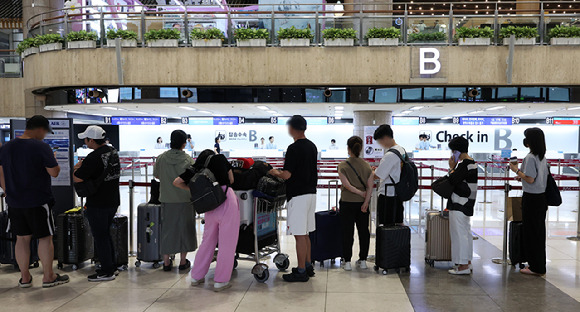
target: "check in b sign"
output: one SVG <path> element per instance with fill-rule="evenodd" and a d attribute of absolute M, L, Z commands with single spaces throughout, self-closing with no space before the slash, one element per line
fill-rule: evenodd
<path fill-rule="evenodd" d="M 411 73 L 410 77 L 412 81 L 421 82 L 429 82 L 430 79 L 446 79 L 448 72 L 448 55 L 446 48 L 434 47 L 412 47 L 411 54 Z M 415 79 L 421 79 L 418 81 Z"/>
<path fill-rule="evenodd" d="M 434 48 L 420 48 L 419 65 L 420 63 L 420 75 L 427 75 L 436 74 L 440 72 L 441 68 L 441 62 L 439 61 L 440 53 L 438 49 Z"/>

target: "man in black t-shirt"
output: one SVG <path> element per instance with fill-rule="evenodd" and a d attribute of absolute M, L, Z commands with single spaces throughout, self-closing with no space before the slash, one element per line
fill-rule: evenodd
<path fill-rule="evenodd" d="M 283 170 L 271 169 L 270 174 L 286 180 L 287 200 L 287 207 L 288 213 L 287 222 L 288 226 L 287 233 L 295 236 L 298 261 L 298 267 L 292 270 L 292 273 L 283 275 L 284 280 L 291 282 L 305 282 L 315 275 L 311 260 L 311 243 L 309 237 L 309 233 L 315 230 L 316 193 L 318 172 L 317 167 L 318 152 L 315 144 L 306 138 L 305 133 L 307 126 L 306 120 L 301 115 L 294 115 L 288 122 L 289 135 L 294 139 L 294 143 L 289 146 L 286 153 Z"/>
<path fill-rule="evenodd" d="M 115 279 L 115 265 L 114 252 L 110 230 L 115 215 L 120 204 L 119 182 L 120 172 L 119 156 L 114 148 L 105 144 L 106 133 L 100 126 L 90 126 L 82 133 L 78 134 L 79 139 L 84 139 L 85 145 L 94 150 L 86 158 L 75 165 L 73 178 L 74 182 L 81 182 L 89 180 L 96 181 L 97 185 L 97 192 L 86 197 L 86 216 L 89 222 L 95 242 L 95 249 L 102 267 L 94 274 L 87 277 L 90 282 L 110 281 Z"/>

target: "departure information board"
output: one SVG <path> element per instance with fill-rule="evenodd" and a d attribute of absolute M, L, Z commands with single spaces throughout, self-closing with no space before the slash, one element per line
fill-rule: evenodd
<path fill-rule="evenodd" d="M 498 117 L 478 116 L 480 117 L 475 116 L 471 117 L 470 115 L 465 117 L 459 117 L 460 120 L 454 119 L 455 123 L 462 125 L 475 126 L 485 125 L 500 126 L 513 125 L 513 117 Z"/>
<path fill-rule="evenodd" d="M 113 125 L 158 125 L 167 123 L 167 117 L 124 117 L 114 116 L 105 118 L 110 118 L 110 123 Z"/>

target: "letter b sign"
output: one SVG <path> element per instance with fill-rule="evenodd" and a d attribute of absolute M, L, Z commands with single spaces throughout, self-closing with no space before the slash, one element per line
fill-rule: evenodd
<path fill-rule="evenodd" d="M 420 48 L 420 54 L 419 58 L 420 72 L 421 75 L 426 74 L 434 74 L 438 73 L 441 69 L 441 64 L 439 60 L 440 54 L 439 50 L 435 48 Z M 434 64 L 430 66 L 426 64 Z"/>

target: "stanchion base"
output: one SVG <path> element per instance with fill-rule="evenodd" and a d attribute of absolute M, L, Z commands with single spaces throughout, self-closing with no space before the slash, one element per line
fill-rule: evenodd
<path fill-rule="evenodd" d="M 493 202 L 490 201 L 481 201 L 477 203 L 485 204 L 489 204 Z"/>
<path fill-rule="evenodd" d="M 570 236 L 572 237 L 567 237 L 568 240 L 575 241 L 580 241 L 580 236 Z"/>
<path fill-rule="evenodd" d="M 503 258 L 492 258 L 492 262 L 496 264 L 511 265 L 511 261 L 510 263 L 509 259 L 504 260 Z"/>

